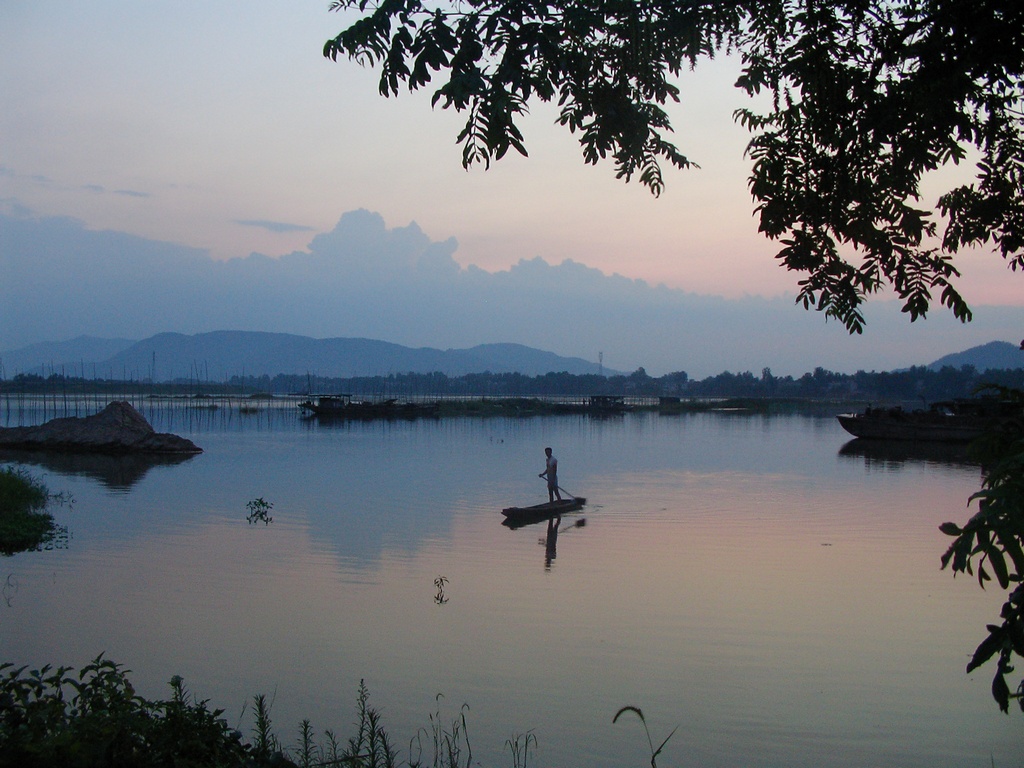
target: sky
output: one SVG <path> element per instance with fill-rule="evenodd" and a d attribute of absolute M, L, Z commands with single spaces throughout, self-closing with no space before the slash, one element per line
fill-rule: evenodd
<path fill-rule="evenodd" d="M 333 232 L 345 214 L 359 210 L 380 215 L 386 232 L 414 229 L 432 243 L 454 243 L 449 259 L 466 274 L 482 271 L 499 281 L 526 263 L 585 268 L 618 284 L 664 289 L 676 296 L 718 297 L 722 307 L 792 304 L 798 278 L 775 265 L 773 244 L 759 236 L 746 183 L 750 163 L 742 155 L 748 136 L 731 118 L 745 98 L 733 86 L 737 63 L 726 59 L 705 64 L 682 78 L 683 103 L 671 109 L 678 145 L 701 169 L 667 172 L 668 189 L 657 199 L 639 184 L 616 181 L 611 163 L 586 166 L 574 137 L 554 125 L 554 108 L 540 104 L 523 123 L 530 158 L 509 155 L 489 168 L 463 169 L 455 138 L 463 123 L 460 115 L 430 108 L 428 91 L 386 100 L 377 93 L 376 74 L 348 61 L 332 62 L 322 56 L 323 43 L 346 25 L 346 17 L 329 11 L 327 0 L 178 1 L 172 4 L 117 0 L 59 4 L 50 0 L 5 0 L 0 13 L 0 211 L 37 222 L 36 236 L 46 239 L 45 227 L 74 220 L 83 232 L 119 233 L 147 247 L 155 243 L 216 264 L 249 264 L 252 253 L 276 260 L 309 253 L 312 241 Z M 1019 280 L 992 254 L 969 251 L 957 260 L 964 275 L 960 288 L 972 306 L 1017 306 L 1016 329 L 993 337 L 1012 341 L 1024 326 L 1024 299 Z M 41 319 L 51 305 L 24 306 L 39 329 L 0 327 L 0 349 L 46 340 L 60 328 Z M 539 339 L 506 323 L 504 332 L 521 336 L 482 341 L 516 341 L 559 352 L 569 345 L 555 328 Z M 870 333 L 864 349 L 875 345 L 880 362 L 896 352 L 890 333 Z M 811 334 L 820 333 L 823 317 L 798 310 L 791 321 Z M 341 321 L 325 329 L 269 328 L 318 335 L 353 335 Z M 975 338 L 935 328 L 934 334 L 954 333 L 940 354 L 959 350 Z M 201 324 L 193 306 L 189 317 L 167 318 L 178 332 Z M 69 254 L 35 250 L 56 271 Z M 553 268 L 547 278 L 570 281 L 577 273 Z M 621 323 L 635 328 L 641 318 L 623 309 Z M 407 328 L 386 341 L 425 336 Z M 559 286 L 569 299 L 578 287 L 567 281 Z M 594 359 L 598 338 L 579 356 Z M 433 337 L 426 344 L 443 347 L 457 344 Z M 628 343 L 619 358 L 632 366 Z M 140 260 L 136 278 L 148 279 Z M 786 346 L 783 337 L 764 344 Z M 282 313 L 281 324 L 297 324 Z M 810 349 L 805 364 L 816 365 Z"/>

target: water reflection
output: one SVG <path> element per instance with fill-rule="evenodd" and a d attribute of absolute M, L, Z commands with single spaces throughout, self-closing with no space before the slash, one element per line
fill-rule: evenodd
<path fill-rule="evenodd" d="M 114 394 L 54 399 L 45 397 L 6 395 L 0 405 L 0 426 L 9 427 L 38 425 L 55 418 L 88 416 L 99 412 L 113 400 L 128 401 L 159 432 L 181 432 L 192 433 L 211 430 L 260 431 L 284 427 L 296 422 L 300 414 L 297 397 L 281 396 L 266 400 L 232 397 L 172 397 L 150 396 L 137 393 L 114 393 Z"/>
<path fill-rule="evenodd" d="M 553 561 L 556 556 L 556 549 L 557 539 L 559 535 L 573 530 L 585 526 L 587 521 L 586 518 L 579 518 L 570 524 L 560 528 L 560 521 L 553 525 L 549 524 L 545 545 L 545 569 L 549 570 Z"/>
<path fill-rule="evenodd" d="M 176 466 L 190 461 L 196 456 L 189 454 L 109 454 L 14 450 L 0 450 L 0 463 L 11 463 L 38 467 L 64 475 L 87 477 L 98 481 L 112 491 L 125 492 L 142 480 L 151 469 L 158 466 Z"/>
<path fill-rule="evenodd" d="M 907 464 L 921 463 L 949 467 L 965 467 L 980 466 L 979 462 L 973 459 L 966 444 L 934 442 L 890 441 L 856 438 L 845 443 L 839 450 L 839 456 L 848 459 L 863 459 L 866 467 L 871 468 L 898 469 Z"/>
<path fill-rule="evenodd" d="M 1001 716 L 992 704 L 987 677 L 963 675 L 980 630 L 999 610 L 975 584 L 939 570 L 938 559 L 948 542 L 938 529 L 979 488 L 976 469 L 913 456 L 876 457 L 865 445 L 842 449 L 846 437 L 833 419 L 700 414 L 668 419 L 636 414 L 605 422 L 578 416 L 311 427 L 282 412 L 271 430 L 224 411 L 201 414 L 203 457 L 154 473 L 114 498 L 89 476 L 55 478 L 55 490 L 69 483 L 76 499 L 76 547 L 61 553 L 30 553 L 7 562 L 14 605 L 1 604 L 0 660 L 80 664 L 106 649 L 131 666 L 144 695 L 163 696 L 169 674 L 181 674 L 216 705 L 235 711 L 253 694 L 272 691 L 282 738 L 307 716 L 316 727 L 347 727 L 352 693 L 362 678 L 387 709 L 389 730 L 403 740 L 423 726 L 440 693 L 455 707 L 468 702 L 480 765 L 508 764 L 503 745 L 510 732 L 537 732 L 541 764 L 612 768 L 644 760 L 631 735 L 609 725 L 623 704 L 641 704 L 658 735 L 682 725 L 663 755 L 665 764 L 804 768 L 876 765 L 1017 765 L 1022 748 L 1019 724 Z M 497 524 L 503 500 L 539 494 L 535 456 L 544 445 L 557 445 L 567 487 L 587 491 L 588 517 L 564 516 L 510 532 Z M 273 504 L 273 525 L 248 525 L 245 504 L 256 497 Z"/>
<path fill-rule="evenodd" d="M 550 570 L 553 562 L 557 555 L 556 551 L 558 531 L 559 526 L 561 522 L 561 516 L 548 520 L 547 533 L 545 540 L 545 570 Z"/>
<path fill-rule="evenodd" d="M 513 520 L 506 517 L 502 522 L 503 526 L 512 530 L 518 530 L 525 527 L 546 523 L 546 534 L 537 542 L 544 547 L 544 570 L 550 570 L 557 555 L 557 543 L 559 535 L 574 529 L 584 527 L 587 521 L 585 517 L 569 521 L 563 528 L 562 523 L 562 515 L 545 516 L 539 515 L 535 518 L 523 520 L 524 519 Z"/>

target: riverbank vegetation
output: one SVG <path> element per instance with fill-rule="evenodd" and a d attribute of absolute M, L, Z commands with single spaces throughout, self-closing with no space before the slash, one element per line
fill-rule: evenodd
<path fill-rule="evenodd" d="M 369 702 L 369 690 L 361 681 L 356 700 L 355 734 L 345 739 L 330 729 L 318 736 L 308 719 L 299 724 L 293 741 L 287 743 L 275 734 L 266 696 L 254 696 L 251 707 L 252 729 L 248 738 L 224 719 L 224 712 L 189 692 L 180 676 L 170 678 L 171 698 L 151 701 L 137 693 L 124 666 L 100 656 L 76 673 L 73 668 L 45 666 L 36 670 L 0 663 L 0 768 L 29 768 L 57 766 L 68 768 L 137 768 L 168 765 L 180 768 L 329 768 L 390 768 L 401 764 L 416 768 L 466 768 L 474 764 L 464 706 L 446 727 L 439 711 L 430 715 L 430 728 L 422 728 L 408 739 L 408 754 L 404 754 L 385 726 L 381 711 Z M 533 733 L 509 738 L 505 745 L 514 768 L 527 767 L 537 742 Z"/>
<path fill-rule="evenodd" d="M 648 375 L 643 367 L 628 375 L 576 375 L 563 372 L 532 376 L 516 373 L 478 373 L 452 377 L 439 372 L 424 374 L 413 373 L 344 378 L 287 375 L 231 377 L 223 382 L 188 380 L 169 381 L 92 379 L 56 373 L 47 376 L 20 374 L 0 382 L 0 394 L 10 397 L 25 394 L 64 398 L 101 393 L 108 395 L 233 395 L 253 400 L 287 394 L 350 394 L 361 397 L 391 397 L 417 399 L 452 398 L 583 397 L 601 395 L 646 398 L 739 398 L 895 400 L 941 400 L 970 396 L 979 386 L 991 384 L 1024 389 L 1024 369 L 987 370 L 982 373 L 972 366 L 933 368 L 918 365 L 901 371 L 837 373 L 819 367 L 798 377 L 774 375 L 769 367 L 759 373 L 726 371 L 700 380 L 690 378 L 684 370 L 657 377 Z"/>
<path fill-rule="evenodd" d="M 7 556 L 23 551 L 58 547 L 67 535 L 67 528 L 57 525 L 53 517 L 46 509 L 53 497 L 42 482 L 30 476 L 22 470 L 9 467 L 0 467 L 0 554 Z"/>

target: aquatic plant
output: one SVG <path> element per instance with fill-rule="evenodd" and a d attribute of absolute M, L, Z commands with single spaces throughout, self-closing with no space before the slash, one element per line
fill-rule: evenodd
<path fill-rule="evenodd" d="M 469 708 L 465 703 L 449 728 L 443 727 L 440 711 L 440 703 L 443 696 L 439 694 L 434 698 L 437 706 L 435 712 L 430 717 L 430 734 L 432 738 L 433 749 L 432 762 L 425 762 L 423 756 L 423 737 L 427 732 L 422 728 L 410 742 L 409 754 L 409 768 L 468 768 L 472 763 L 472 747 L 469 739 L 466 713 Z M 415 747 L 417 757 L 412 756 Z"/>
<path fill-rule="evenodd" d="M 619 710 L 613 718 L 613 724 L 616 723 L 621 715 L 628 712 L 635 714 L 640 720 L 643 726 L 651 752 L 651 764 L 652 768 L 657 768 L 656 759 L 678 728 L 674 728 L 655 750 L 644 714 L 640 708 L 626 705 Z"/>
<path fill-rule="evenodd" d="M 441 574 L 434 580 L 434 584 L 437 591 L 434 598 L 434 602 L 439 605 L 442 605 L 447 603 L 449 599 L 445 593 L 444 588 L 448 584 L 449 580 Z"/>
<path fill-rule="evenodd" d="M 528 759 L 531 746 L 536 748 L 537 742 L 536 737 L 532 731 L 528 731 L 524 734 L 517 734 L 507 740 L 505 744 L 511 754 L 513 761 L 513 768 L 527 768 L 528 764 Z"/>
<path fill-rule="evenodd" d="M 247 519 L 249 524 L 260 522 L 269 525 L 274 519 L 268 514 L 273 507 L 272 503 L 266 501 L 262 497 L 248 501 L 246 505 L 249 512 Z"/>

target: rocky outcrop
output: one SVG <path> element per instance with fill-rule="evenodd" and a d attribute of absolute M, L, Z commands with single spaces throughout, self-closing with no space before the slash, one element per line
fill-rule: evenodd
<path fill-rule="evenodd" d="M 24 449 L 85 452 L 182 454 L 195 454 L 203 451 L 191 441 L 173 434 L 157 433 L 141 414 L 126 401 L 115 401 L 106 406 L 102 411 L 92 416 L 57 418 L 35 427 L 0 428 L 0 447 Z"/>

